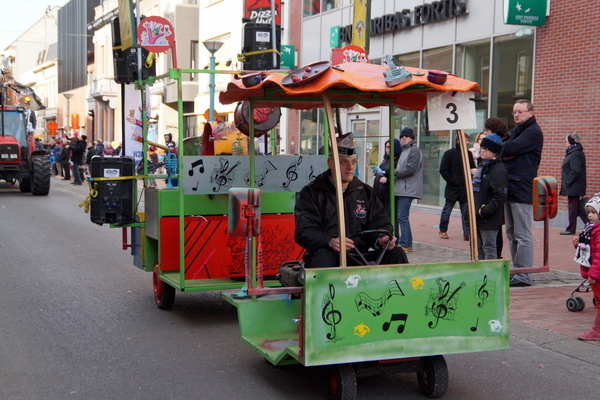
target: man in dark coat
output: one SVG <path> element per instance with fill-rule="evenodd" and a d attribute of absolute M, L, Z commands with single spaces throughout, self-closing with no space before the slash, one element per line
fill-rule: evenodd
<path fill-rule="evenodd" d="M 392 226 L 383 206 L 372 188 L 354 176 L 356 165 L 356 152 L 351 132 L 337 138 L 345 215 L 346 234 L 345 243 L 349 252 L 356 247 L 370 261 L 376 258 L 378 251 L 366 254 L 369 248 L 381 249 L 385 245 L 387 250 L 382 261 L 383 264 L 398 264 L 407 262 L 406 256 L 400 247 L 395 247 L 396 237 L 391 236 Z M 297 199 L 295 209 L 295 241 L 307 251 L 303 257 L 307 267 L 334 267 L 340 265 L 339 256 L 341 245 L 338 226 L 338 212 L 333 171 L 333 155 L 326 160 L 330 169 L 321 174 L 317 178 L 302 189 Z M 348 257 L 348 265 L 365 265 L 358 258 Z M 361 232 L 375 229 L 385 230 L 390 233 L 376 232 L 350 237 Z"/>
<path fill-rule="evenodd" d="M 502 137 L 495 133 L 487 135 L 481 142 L 479 166 L 473 177 L 474 205 L 475 204 L 478 245 L 478 259 L 497 259 L 497 235 L 502 223 L 503 208 L 506 201 L 508 180 L 506 169 L 499 155 L 502 150 Z"/>
<path fill-rule="evenodd" d="M 580 217 L 584 224 L 588 222 L 587 218 L 587 214 L 583 205 L 580 200 L 581 196 L 585 196 L 587 183 L 586 180 L 586 160 L 582 145 L 580 143 L 580 136 L 575 132 L 573 135 L 568 135 L 566 139 L 566 155 L 562 165 L 562 182 L 560 194 L 568 197 L 568 219 L 569 223 L 564 232 L 560 232 L 561 235 L 571 235 L 575 234 L 577 226 L 577 217 Z"/>
<path fill-rule="evenodd" d="M 522 99 L 517 101 L 513 107 L 513 115 L 516 125 L 509 139 L 503 145 L 502 155 L 508 174 L 508 194 L 505 212 L 506 232 L 514 268 L 527 268 L 533 266 L 534 249 L 531 228 L 533 220 L 532 197 L 533 193 L 533 181 L 537 174 L 543 146 L 543 133 L 536 121 L 533 104 L 528 100 Z M 531 274 L 515 274 L 511 279 L 510 286 L 531 286 Z"/>
<path fill-rule="evenodd" d="M 71 160 L 73 165 L 71 170 L 74 181 L 72 184 L 77 185 L 82 185 L 82 180 L 80 170 L 80 166 L 84 164 L 84 155 L 86 148 L 86 140 L 87 138 L 84 134 L 81 139 L 73 137 L 71 143 L 71 153 L 72 151 Z"/>
<path fill-rule="evenodd" d="M 463 167 L 462 158 L 459 145 L 459 138 L 457 135 L 455 146 L 444 153 L 440 165 L 439 171 L 441 175 L 446 182 L 445 193 L 445 204 L 442 210 L 439 226 L 439 236 L 443 239 L 449 239 L 447 232 L 451 213 L 456 202 L 459 202 L 462 220 L 463 236 L 465 241 L 469 241 L 470 231 L 468 221 L 468 210 L 467 197 Z M 476 167 L 472 156 L 472 152 L 468 151 L 467 153 L 469 161 L 469 169 L 475 169 Z M 465 141 L 468 146 L 469 136 L 465 134 Z"/>

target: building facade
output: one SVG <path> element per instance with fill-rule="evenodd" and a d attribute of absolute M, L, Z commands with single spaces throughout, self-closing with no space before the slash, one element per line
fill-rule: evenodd
<path fill-rule="evenodd" d="M 489 116 L 499 116 L 512 129 L 515 125 L 511 113 L 515 100 L 523 98 L 531 99 L 535 106 L 536 116 L 545 136 L 544 149 L 539 174 L 555 176 L 560 182 L 562 161 L 565 153 L 565 136 L 574 132 L 580 133 L 588 159 L 588 195 L 599 191 L 600 183 L 595 176 L 598 169 L 593 144 L 592 120 L 598 113 L 599 101 L 594 94 L 600 83 L 600 78 L 592 77 L 584 81 L 572 71 L 596 67 L 599 62 L 599 36 L 595 32 L 600 20 L 600 9 L 587 2 L 578 2 L 577 19 L 573 18 L 574 4 L 565 0 L 549 0 L 545 25 L 539 27 L 504 24 L 502 0 L 458 0 L 450 1 L 397 0 L 393 1 L 371 0 L 371 33 L 369 54 L 370 62 L 380 63 L 383 56 L 392 55 L 397 65 L 446 71 L 479 83 L 483 93 L 477 96 L 476 108 L 477 128 L 466 132 L 473 137 L 483 129 L 483 123 Z M 348 26 L 352 24 L 352 0 L 324 1 L 305 2 L 303 14 L 301 59 L 303 64 L 331 59 L 332 48 L 349 45 Z M 413 128 L 425 157 L 424 169 L 425 195 L 418 203 L 425 206 L 443 206 L 444 182 L 438 172 L 441 155 L 454 144 L 455 131 L 429 131 L 426 112 L 405 111 L 397 109 L 395 113 L 395 131 L 396 137 L 404 126 Z M 368 182 L 372 181 L 372 168 L 381 162 L 383 144 L 387 138 L 387 127 L 379 122 L 387 120 L 386 110 L 357 108 L 347 111 L 345 128 L 354 130 L 360 151 L 360 175 Z M 300 151 L 315 154 L 323 117 L 317 113 L 301 116 Z M 566 225 L 566 198 L 560 198 L 559 217 L 553 222 L 559 226 Z M 333 47 L 330 38 L 333 30 L 339 31 L 339 45 Z M 444 4 L 453 8 L 442 8 Z"/>

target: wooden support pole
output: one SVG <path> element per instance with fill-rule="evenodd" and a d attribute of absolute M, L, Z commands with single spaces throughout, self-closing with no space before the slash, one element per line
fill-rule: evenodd
<path fill-rule="evenodd" d="M 335 185 L 337 205 L 340 246 L 340 267 L 347 267 L 346 245 L 345 241 L 346 235 L 343 197 L 342 188 L 340 166 L 339 158 L 335 134 L 331 130 L 335 127 L 333 116 L 333 112 L 330 100 L 328 94 L 323 95 L 327 121 L 330 131 L 329 140 L 331 151 L 330 156 L 333 158 L 334 166 L 333 176 Z"/>
<path fill-rule="evenodd" d="M 477 232 L 476 219 L 476 215 L 477 209 L 475 211 L 473 190 L 470 167 L 469 158 L 470 157 L 465 140 L 465 134 L 463 130 L 458 130 L 458 139 L 463 168 L 463 172 L 465 179 L 465 187 L 467 194 L 468 217 L 470 232 L 470 239 L 471 261 L 478 261 L 478 256 Z"/>

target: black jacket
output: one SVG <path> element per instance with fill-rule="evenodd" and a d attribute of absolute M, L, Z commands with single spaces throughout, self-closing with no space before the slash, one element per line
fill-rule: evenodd
<path fill-rule="evenodd" d="M 522 124 L 516 126 L 507 142 L 503 143 L 502 155 L 506 169 L 508 173 L 508 196 L 507 201 L 511 202 L 532 204 L 533 179 L 537 176 L 537 173 L 540 162 L 543 145 L 543 134 L 533 115 Z"/>
<path fill-rule="evenodd" d="M 562 183 L 559 195 L 570 196 L 585 196 L 587 183 L 586 180 L 586 160 L 582 145 L 580 143 L 576 143 L 573 148 L 568 149 L 562 165 Z"/>
<path fill-rule="evenodd" d="M 490 230 L 497 230 L 501 227 L 503 215 L 503 207 L 507 199 L 507 185 L 508 183 L 507 172 L 503 162 L 497 157 L 488 161 L 479 160 L 480 166 L 482 165 L 481 180 L 479 191 L 475 191 L 476 187 L 474 185 L 474 199 L 476 214 L 476 224 L 479 229 Z"/>
<path fill-rule="evenodd" d="M 331 177 L 331 170 L 327 170 L 302 189 L 298 196 L 295 207 L 295 240 L 299 245 L 307 250 L 305 260 L 309 259 L 311 254 L 322 248 L 327 248 L 330 239 L 339 236 L 335 187 Z M 362 183 L 356 176 L 343 193 L 345 212 L 346 237 L 366 230 L 377 229 L 384 229 L 392 233 L 392 227 L 382 204 L 375 194 L 374 189 L 368 185 Z M 353 238 L 356 247 L 362 252 L 367 251 L 369 247 L 373 246 L 381 233 L 375 233 Z"/>
<path fill-rule="evenodd" d="M 87 143 L 82 140 L 78 140 L 73 148 L 71 149 L 72 153 L 71 159 L 74 165 L 82 165 L 84 162 L 84 155 L 86 148 L 86 144 Z"/>
<path fill-rule="evenodd" d="M 455 147 L 450 149 L 445 152 L 440 163 L 439 172 L 446 182 L 445 194 L 445 198 L 451 201 L 457 201 L 462 203 L 467 201 L 467 197 L 464 174 L 462 167 L 462 158 L 458 143 Z M 469 150 L 468 153 L 470 168 L 471 169 L 477 168 L 476 167 L 472 154 Z"/>

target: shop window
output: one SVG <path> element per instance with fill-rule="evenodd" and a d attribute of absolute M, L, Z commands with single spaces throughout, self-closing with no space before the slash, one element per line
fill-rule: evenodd
<path fill-rule="evenodd" d="M 502 118 L 508 125 L 509 129 L 513 128 L 515 124 L 511 114 L 515 101 L 522 98 L 531 100 L 532 90 L 533 64 L 534 34 L 517 37 L 507 35 L 494 38 L 494 48 L 491 69 L 492 90 L 490 98 L 490 114 Z"/>
<path fill-rule="evenodd" d="M 489 87 L 490 83 L 490 53 L 491 43 L 489 39 L 475 41 L 456 45 L 455 68 L 456 74 L 460 77 L 469 80 L 477 82 L 482 90 L 482 94 L 476 94 L 474 98 L 478 99 L 475 103 L 477 124 L 477 129 L 465 130 L 465 132 L 470 135 L 471 144 L 475 143 L 475 138 L 479 132 L 483 131 L 484 123 L 488 116 Z"/>
<path fill-rule="evenodd" d="M 424 189 L 423 198 L 418 202 L 421 204 L 433 205 L 440 206 L 444 204 L 444 182 L 439 173 L 439 165 L 443 154 L 450 146 L 450 141 L 451 131 L 430 131 L 428 126 L 427 115 L 427 111 L 421 112 L 421 127 L 419 139 L 419 146 L 423 154 L 423 175 Z M 453 72 L 453 46 L 447 46 L 423 51 L 423 57 L 422 66 L 426 69 L 432 69 Z"/>
<path fill-rule="evenodd" d="M 304 0 L 303 5 L 303 17 L 307 17 L 315 15 L 320 13 L 321 11 L 321 0 Z"/>
<path fill-rule="evenodd" d="M 313 109 L 309 110 L 305 110 L 300 112 L 300 140 L 298 154 L 305 155 L 315 155 L 320 153 L 321 150 L 324 154 L 324 128 L 323 126 L 324 114 L 322 109 Z"/>
<path fill-rule="evenodd" d="M 408 53 L 394 56 L 394 61 L 397 66 L 402 66 L 409 67 L 420 68 L 420 52 L 418 51 L 416 52 Z"/>

